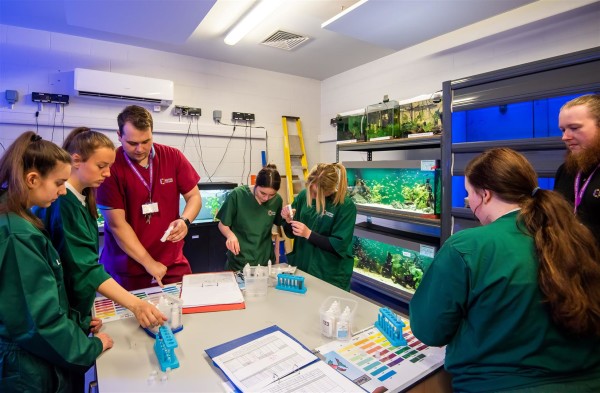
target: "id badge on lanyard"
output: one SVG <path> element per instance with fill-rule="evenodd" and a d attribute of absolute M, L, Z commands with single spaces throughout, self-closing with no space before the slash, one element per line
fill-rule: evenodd
<path fill-rule="evenodd" d="M 159 212 L 158 202 L 152 202 L 152 195 L 153 173 L 153 159 L 152 154 L 149 158 L 149 185 L 145 180 L 131 161 L 125 152 L 124 153 L 126 160 L 131 168 L 148 191 L 149 193 L 149 201 L 141 206 L 142 210 L 142 214 L 146 217 L 146 222 L 150 224 L 151 215 Z"/>

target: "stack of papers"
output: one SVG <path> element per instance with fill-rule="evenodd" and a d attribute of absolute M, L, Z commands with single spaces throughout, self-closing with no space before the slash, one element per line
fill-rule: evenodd
<path fill-rule="evenodd" d="M 268 392 L 272 393 L 299 392 L 324 393 L 341 392 L 364 392 L 364 390 L 334 370 L 288 334 L 275 325 L 265 329 L 212 348 L 205 351 L 211 357 L 215 365 L 221 369 L 236 388 L 242 392 Z"/>
<path fill-rule="evenodd" d="M 181 291 L 181 298 L 183 301 L 183 314 L 193 313 L 241 309 L 245 308 L 244 299 L 233 272 L 227 271 L 227 272 L 192 274 L 183 276 Z"/>

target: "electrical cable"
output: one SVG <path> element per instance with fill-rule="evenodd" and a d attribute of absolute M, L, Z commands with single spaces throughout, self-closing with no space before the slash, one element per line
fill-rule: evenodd
<path fill-rule="evenodd" d="M 217 171 L 222 163 L 226 155 L 231 141 L 236 130 L 236 125 L 234 122 L 232 134 L 230 136 L 226 146 L 225 151 L 220 161 L 215 169 L 212 174 L 213 175 L 209 175 L 209 179 L 210 178 L 215 175 Z M 229 124 L 225 124 L 223 125 L 227 125 L 231 126 Z M 220 122 L 219 120 L 219 124 L 223 124 Z"/>
<path fill-rule="evenodd" d="M 204 163 L 203 154 L 202 150 L 200 133 L 199 128 L 199 117 L 197 120 L 196 127 L 198 142 L 199 152 L 200 162 L 209 180 L 209 182 L 213 182 L 212 178 L 207 169 Z"/>
<path fill-rule="evenodd" d="M 56 104 L 55 109 L 53 120 L 52 130 L 51 137 L 50 141 L 53 142 L 54 132 L 56 123 L 56 119 L 58 104 Z"/>
<path fill-rule="evenodd" d="M 65 114 L 65 104 L 60 104 L 62 108 L 62 117 L 61 121 L 62 125 L 62 141 L 64 144 L 65 136 L 65 126 L 64 122 Z"/>
<path fill-rule="evenodd" d="M 36 134 L 39 134 L 39 124 L 38 120 L 39 116 L 39 111 L 36 111 L 35 113 L 36 129 Z"/>
<path fill-rule="evenodd" d="M 246 121 L 246 125 L 244 128 L 244 146 L 243 159 L 242 172 L 240 180 L 240 184 L 244 184 L 244 178 L 245 168 L 246 162 L 245 161 L 247 146 L 247 133 L 248 127 Z M 248 185 L 248 182 L 246 177 L 246 182 L 245 184 Z"/>

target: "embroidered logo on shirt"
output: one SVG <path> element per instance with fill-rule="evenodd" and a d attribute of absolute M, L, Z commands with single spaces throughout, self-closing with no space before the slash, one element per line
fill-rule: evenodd
<path fill-rule="evenodd" d="M 167 184 L 169 183 L 173 183 L 173 178 L 165 178 L 167 179 L 161 178 L 159 181 L 161 185 Z"/>
<path fill-rule="evenodd" d="M 276 212 L 272 210 L 268 210 L 268 215 L 271 216 L 275 216 L 276 214 Z"/>
<path fill-rule="evenodd" d="M 58 258 L 56 261 L 56 264 L 60 266 L 61 264 L 60 260 Z"/>
<path fill-rule="evenodd" d="M 332 218 L 334 217 L 334 214 L 332 212 L 326 211 L 325 210 L 324 215 L 329 217 Z"/>
<path fill-rule="evenodd" d="M 600 198 L 600 189 L 595 189 L 592 194 L 595 198 Z"/>

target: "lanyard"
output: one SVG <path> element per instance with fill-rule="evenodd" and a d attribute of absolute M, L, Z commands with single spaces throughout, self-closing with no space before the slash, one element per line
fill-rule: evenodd
<path fill-rule="evenodd" d="M 139 172 L 126 153 L 124 149 L 123 151 L 124 155 L 127 162 L 130 167 L 134 172 L 145 187 L 149 192 L 149 201 L 152 202 L 151 192 L 152 194 L 153 174 L 153 156 L 151 152 L 149 155 L 149 173 L 150 171 L 149 177 L 150 183 L 148 184 L 143 177 Z"/>
<path fill-rule="evenodd" d="M 592 172 L 589 176 L 586 181 L 583 185 L 580 191 L 579 184 L 581 177 L 581 171 L 578 172 L 574 183 L 574 191 L 575 195 L 574 206 L 574 213 L 577 214 L 577 209 L 583 199 L 583 195 L 589 183 L 597 169 L 600 167 L 600 163 Z"/>

